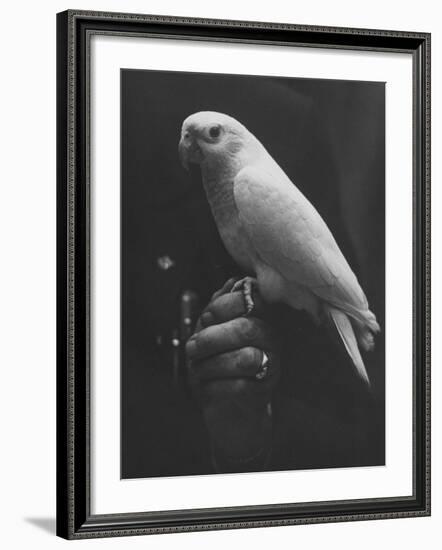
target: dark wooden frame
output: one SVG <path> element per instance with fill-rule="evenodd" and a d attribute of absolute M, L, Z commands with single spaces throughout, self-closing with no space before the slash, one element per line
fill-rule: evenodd
<path fill-rule="evenodd" d="M 430 513 L 430 34 L 421 33 L 198 19 L 69 10 L 57 15 L 57 255 L 57 317 L 57 534 L 68 539 L 218 529 L 423 516 Z M 414 496 L 313 503 L 234 507 L 104 515 L 90 515 L 89 448 L 89 302 L 89 111 L 88 71 L 89 67 L 89 42 L 91 34 L 162 36 L 167 38 L 256 43 L 411 53 L 413 57 L 414 191 L 413 217 L 414 237 L 414 404 Z"/>

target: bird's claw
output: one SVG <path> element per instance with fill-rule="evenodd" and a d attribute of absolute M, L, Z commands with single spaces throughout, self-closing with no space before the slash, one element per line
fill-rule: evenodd
<path fill-rule="evenodd" d="M 257 283 L 256 279 L 250 277 L 246 277 L 237 281 L 236 281 L 230 292 L 234 292 L 240 290 L 242 291 L 244 298 L 246 309 L 245 316 L 250 315 L 254 308 L 255 304 L 253 298 L 253 288 Z"/>

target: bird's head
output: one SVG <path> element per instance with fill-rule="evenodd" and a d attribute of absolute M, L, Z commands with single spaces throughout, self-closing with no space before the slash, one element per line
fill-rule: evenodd
<path fill-rule="evenodd" d="M 197 164 L 201 164 L 206 161 L 215 161 L 219 159 L 225 160 L 227 157 L 235 155 L 239 152 L 250 134 L 242 124 L 230 116 L 221 113 L 208 111 L 194 113 L 185 119 L 182 126 L 181 137 L 179 144 L 179 152 L 182 164 L 187 169 L 191 163 Z"/>

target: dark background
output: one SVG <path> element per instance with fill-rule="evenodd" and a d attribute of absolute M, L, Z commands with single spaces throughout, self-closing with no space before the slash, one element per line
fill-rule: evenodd
<path fill-rule="evenodd" d="M 363 357 L 374 388 L 369 402 L 348 361 L 304 315 L 280 310 L 276 322 L 289 341 L 286 369 L 275 409 L 277 458 L 269 469 L 352 466 L 383 464 L 385 459 L 384 395 L 385 287 L 385 91 L 383 83 L 129 70 L 121 70 L 122 221 L 122 327 L 122 380 L 121 453 L 123 478 L 208 473 L 212 471 L 208 454 L 207 435 L 199 412 L 187 390 L 182 377 L 177 385 L 172 378 L 172 368 L 177 356 L 172 339 L 181 340 L 178 350 L 179 366 L 183 368 L 180 302 L 183 291 L 192 290 L 198 295 L 200 306 L 204 307 L 212 293 L 237 270 L 221 244 L 205 198 L 198 170 L 186 174 L 179 162 L 177 150 L 182 121 L 195 111 L 208 110 L 220 111 L 239 119 L 261 142 L 322 215 L 359 280 L 384 332 L 376 340 L 376 351 Z M 363 418 L 365 439 L 360 442 L 360 426 L 347 432 L 341 428 L 352 420 Z M 167 255 L 174 263 L 170 270 L 161 269 L 157 260 Z"/>

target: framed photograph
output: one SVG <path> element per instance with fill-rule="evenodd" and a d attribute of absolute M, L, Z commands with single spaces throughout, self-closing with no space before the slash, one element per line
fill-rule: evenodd
<path fill-rule="evenodd" d="M 57 534 L 67 539 L 420 516 L 430 515 L 430 35 L 425 33 L 321 27 L 67 10 L 57 16 L 58 335 L 57 400 Z"/>

